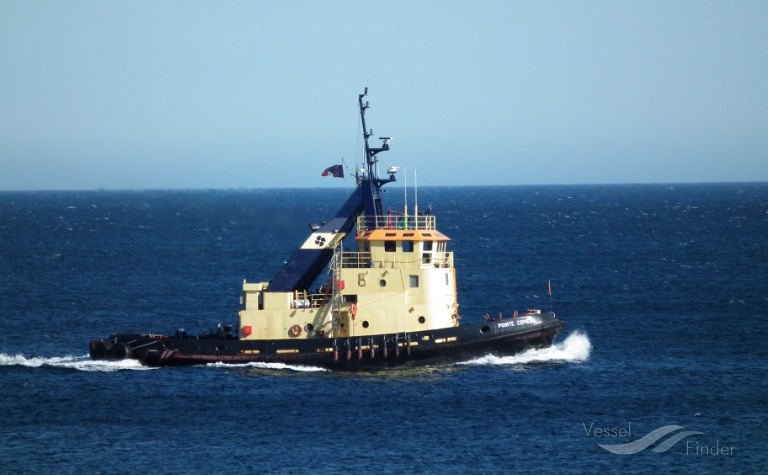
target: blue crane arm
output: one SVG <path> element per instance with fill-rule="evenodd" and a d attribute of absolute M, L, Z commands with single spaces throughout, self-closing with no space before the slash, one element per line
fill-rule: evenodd
<path fill-rule="evenodd" d="M 269 284 L 268 290 L 276 292 L 289 292 L 297 290 L 307 290 L 323 271 L 330 261 L 333 255 L 334 247 L 353 229 L 357 216 L 364 210 L 364 201 L 362 195 L 362 187 L 357 187 L 337 213 L 335 217 L 310 234 L 309 238 L 295 252 Z"/>

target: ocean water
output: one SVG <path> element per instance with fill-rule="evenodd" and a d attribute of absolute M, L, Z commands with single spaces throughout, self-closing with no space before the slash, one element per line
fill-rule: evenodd
<path fill-rule="evenodd" d="M 88 340 L 115 332 L 171 332 L 180 327 L 195 332 L 235 321 L 241 282 L 269 280 L 310 231 L 307 224 L 332 217 L 350 189 L 164 191 L 0 192 L 0 474 L 259 473 L 768 473 L 768 183 L 730 184 L 466 187 L 419 188 L 419 209 L 431 208 L 439 228 L 453 240 L 463 320 L 479 321 L 483 314 L 552 307 L 568 325 L 554 347 L 503 359 L 491 355 L 461 364 L 340 374 L 307 367 L 257 365 L 146 369 L 134 362 L 92 362 L 87 358 Z M 403 205 L 395 187 L 385 196 L 394 209 Z"/>

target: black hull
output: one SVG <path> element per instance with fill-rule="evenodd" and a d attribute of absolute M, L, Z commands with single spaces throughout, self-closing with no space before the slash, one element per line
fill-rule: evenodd
<path fill-rule="evenodd" d="M 502 356 L 513 355 L 532 348 L 543 348 L 551 346 L 565 323 L 550 314 L 543 314 L 539 322 L 522 324 L 513 319 L 480 323 L 429 331 L 357 337 L 265 340 L 242 340 L 219 337 L 201 337 L 178 334 L 170 336 L 127 334 L 113 335 L 106 339 L 92 340 L 90 344 L 90 358 L 111 360 L 135 359 L 147 366 L 187 366 L 213 363 L 240 364 L 259 362 L 314 366 L 335 370 L 354 370 L 416 365 L 453 363 L 491 354 Z"/>

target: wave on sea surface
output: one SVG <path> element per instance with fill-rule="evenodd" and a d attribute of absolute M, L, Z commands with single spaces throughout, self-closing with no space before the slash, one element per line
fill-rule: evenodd
<path fill-rule="evenodd" d="M 588 337 L 584 332 L 576 331 L 569 335 L 565 340 L 550 347 L 541 349 L 534 349 L 512 356 L 505 356 L 501 357 L 492 355 L 488 355 L 458 364 L 469 365 L 517 365 L 551 363 L 576 363 L 588 360 L 592 349 L 592 345 Z"/>
<path fill-rule="evenodd" d="M 250 363 L 234 364 L 222 363 L 218 362 L 209 364 L 206 366 L 215 367 L 220 367 L 231 368 L 235 367 L 264 369 L 271 370 L 287 370 L 299 372 L 325 372 L 329 370 L 323 368 L 303 365 L 290 365 L 282 363 L 252 362 Z"/>
<path fill-rule="evenodd" d="M 119 361 L 91 360 L 88 356 L 40 357 L 27 357 L 23 355 L 10 355 L 0 352 L 0 366 L 18 366 L 32 368 L 48 367 L 72 369 L 83 371 L 100 372 L 107 372 L 123 370 L 148 370 L 157 368 L 144 366 L 136 359 L 127 359 Z M 241 367 L 274 370 L 287 370 L 299 372 L 307 372 L 328 371 L 325 369 L 316 367 L 297 365 L 289 365 L 281 363 L 265 363 L 257 362 L 255 363 L 235 364 L 213 363 L 205 366 L 212 367 Z"/>
<path fill-rule="evenodd" d="M 0 366 L 20 366 L 33 368 L 46 367 L 73 369 L 82 371 L 101 372 L 107 372 L 123 370 L 148 370 L 153 368 L 142 366 L 138 360 L 128 359 L 120 361 L 92 360 L 87 356 L 41 357 L 26 357 L 22 355 L 8 355 L 0 352 Z"/>

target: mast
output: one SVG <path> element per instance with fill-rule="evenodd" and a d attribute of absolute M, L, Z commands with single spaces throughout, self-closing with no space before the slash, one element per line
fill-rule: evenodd
<path fill-rule="evenodd" d="M 358 101 L 364 140 L 365 154 L 365 166 L 368 176 L 364 176 L 361 184 L 364 188 L 363 193 L 365 212 L 366 216 L 372 218 L 383 214 L 381 202 L 381 186 L 390 182 L 396 181 L 395 176 L 397 168 L 393 167 L 388 170 L 389 178 L 380 178 L 378 175 L 378 159 L 377 154 L 389 150 L 389 144 L 392 140 L 392 137 L 379 137 L 382 142 L 381 147 L 370 147 L 369 139 L 373 134 L 373 130 L 367 128 L 365 117 L 365 112 L 370 106 L 368 101 L 363 102 L 363 98 L 367 96 L 368 92 L 368 88 L 366 87 L 363 94 L 360 94 Z"/>
<path fill-rule="evenodd" d="M 366 224 L 372 228 L 376 226 L 376 216 L 383 215 L 381 200 L 381 186 L 395 180 L 396 167 L 392 167 L 388 170 L 389 178 L 378 178 L 378 153 L 389 150 L 390 137 L 379 137 L 383 142 L 381 147 L 375 148 L 369 146 L 369 139 L 373 132 L 366 129 L 365 110 L 370 107 L 368 103 L 363 104 L 363 99 L 369 91 L 365 87 L 365 92 L 359 95 L 359 104 L 365 147 L 366 172 L 358 182 L 358 186 L 352 193 L 336 214 L 334 218 L 312 232 L 308 238 L 284 265 L 270 283 L 268 292 L 289 292 L 308 289 L 315 281 L 332 259 L 334 250 L 353 228 L 357 218 L 362 212 L 370 220 Z"/>

